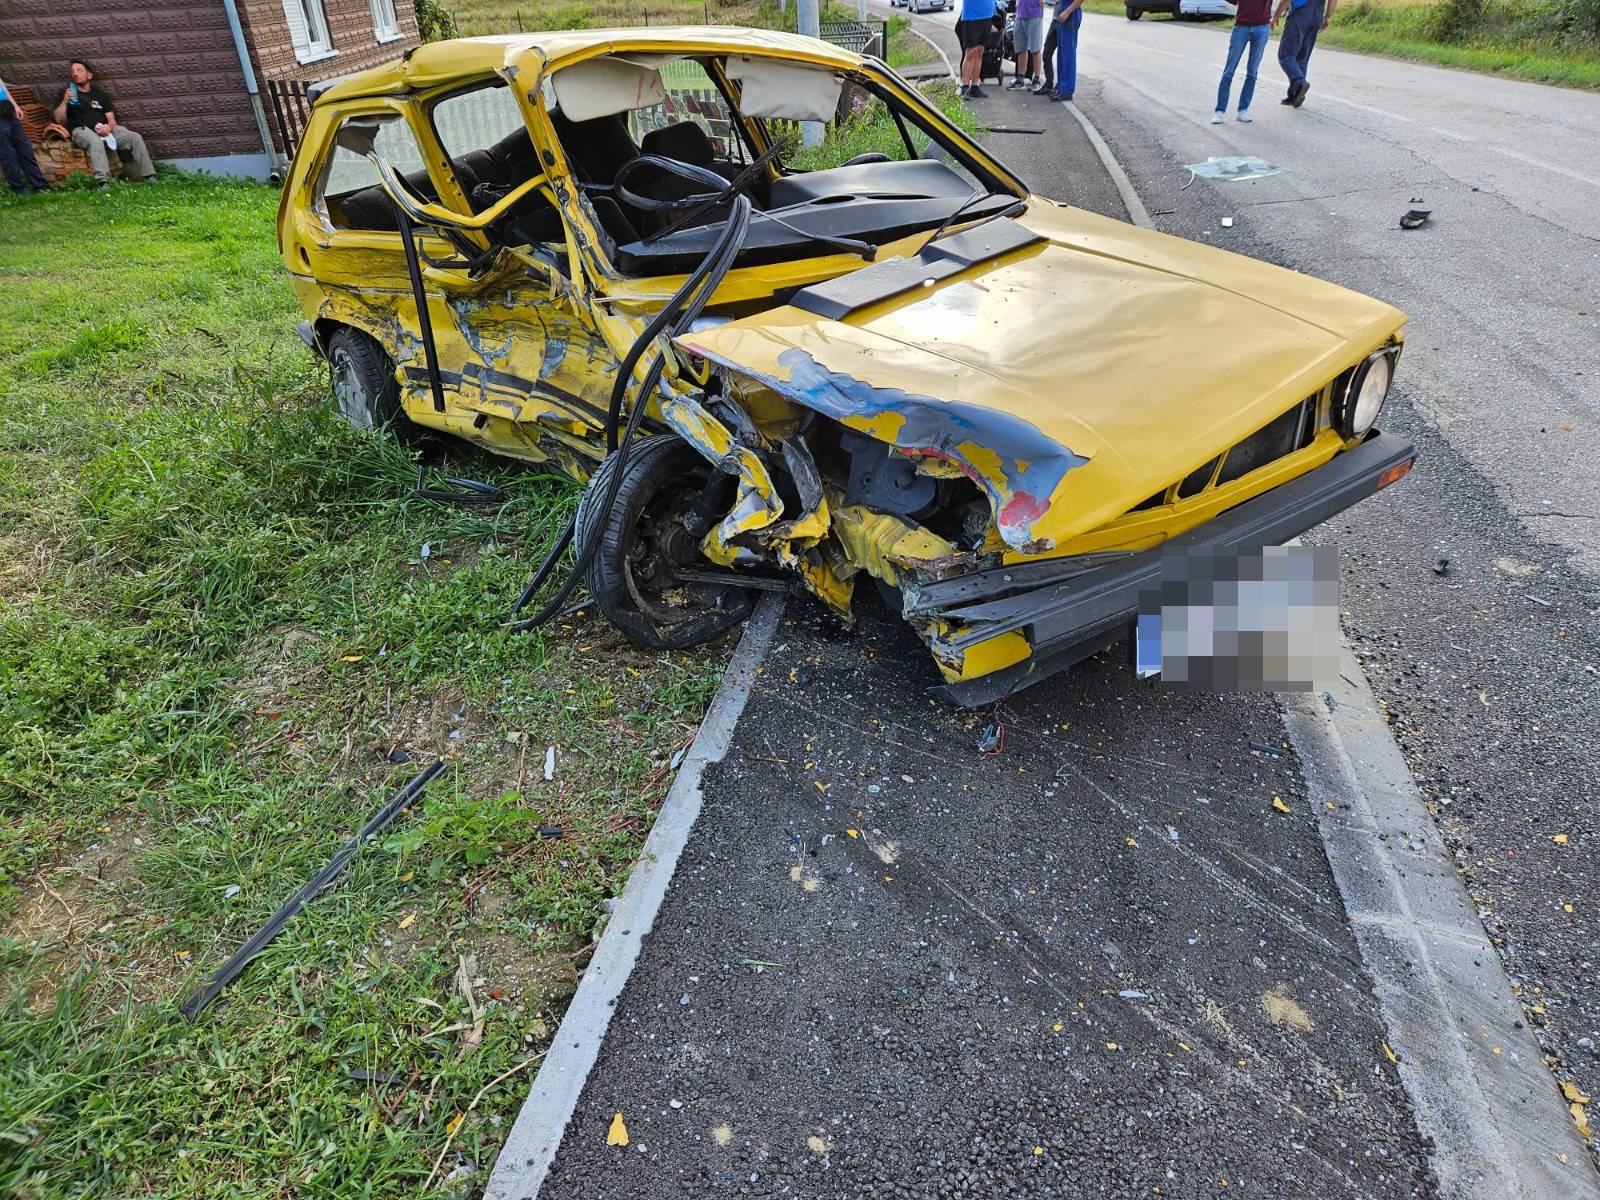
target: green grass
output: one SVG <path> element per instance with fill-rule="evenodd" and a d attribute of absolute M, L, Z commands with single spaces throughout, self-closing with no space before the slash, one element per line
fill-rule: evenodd
<path fill-rule="evenodd" d="M 496 623 L 574 500 L 568 484 L 458 448 L 442 467 L 500 484 L 511 497 L 500 509 L 465 509 L 409 499 L 415 461 L 384 435 L 353 432 L 329 415 L 325 376 L 292 332 L 300 313 L 272 240 L 276 192 L 248 185 L 167 177 L 157 186 L 0 199 L 0 700 L 0 1195 L 24 1197 L 418 1197 L 453 1124 L 480 1088 L 546 1046 L 608 899 L 621 889 L 668 781 L 668 759 L 690 734 L 716 682 L 721 653 L 642 656 L 586 615 L 540 636 L 507 636 Z M 453 764 L 422 803 L 301 916 L 192 1029 L 175 1006 L 434 752 Z M 533 1067 L 529 1062 L 460 1123 L 444 1173 L 468 1159 L 486 1171 Z M 482 1040 L 448 1027 L 472 1020 L 453 978 L 462 955 L 475 957 Z M 542 779 L 545 746 L 558 746 L 555 780 Z M 562 825 L 563 839 L 533 837 L 542 824 Z M 391 763 L 393 746 L 409 745 L 414 762 Z"/>
<path fill-rule="evenodd" d="M 1450 4 L 1394 6 L 1355 0 L 1338 8 L 1328 30 L 1322 35 L 1327 43 L 1349 49 L 1573 87 L 1600 89 L 1600 26 L 1585 33 L 1569 24 L 1568 14 L 1574 6 L 1544 3 L 1490 3 L 1451 33 L 1451 14 L 1456 7 Z"/>
<path fill-rule="evenodd" d="M 1600 89 L 1600 0 L 1442 0 L 1432 3 L 1386 3 L 1379 0 L 1342 0 L 1318 44 L 1577 88 Z M 1085 7 L 1093 12 L 1122 16 L 1124 7 L 1120 0 L 1086 0 Z"/>
<path fill-rule="evenodd" d="M 788 165 L 800 170 L 820 170 L 837 166 L 862 153 L 881 152 L 898 161 L 907 157 L 905 144 L 889 110 L 881 101 L 868 101 L 864 96 L 862 102 L 851 117 L 828 127 L 823 145 L 813 149 L 798 151 L 788 157 Z M 973 113 L 962 103 L 955 87 L 948 79 L 941 78 L 921 84 L 921 90 L 951 122 L 969 134 L 976 136 L 981 130 Z M 798 143 L 798 129 L 793 135 Z"/>

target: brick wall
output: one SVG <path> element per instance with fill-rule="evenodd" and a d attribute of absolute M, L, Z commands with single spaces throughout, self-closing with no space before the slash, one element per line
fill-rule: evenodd
<path fill-rule="evenodd" d="M 369 0 L 322 0 L 334 55 L 303 64 L 296 59 L 282 0 L 237 0 L 252 46 L 257 72 L 262 79 L 291 79 L 315 81 L 356 72 L 399 57 L 404 51 L 419 44 L 412 0 L 394 0 L 401 38 L 381 43 L 376 40 Z"/>
<path fill-rule="evenodd" d="M 67 64 L 74 56 L 88 59 L 96 73 L 95 81 L 114 96 L 118 120 L 144 135 L 153 155 L 159 158 L 203 157 L 260 152 L 260 142 L 221 0 L 160 0 L 146 5 L 114 0 L 3 0 L 0 4 L 0 79 L 31 86 L 41 102 L 52 107 L 67 81 Z"/>

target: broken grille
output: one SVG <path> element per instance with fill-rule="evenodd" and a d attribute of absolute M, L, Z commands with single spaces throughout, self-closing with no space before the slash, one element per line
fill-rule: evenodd
<path fill-rule="evenodd" d="M 1192 472 L 1182 480 L 1149 497 L 1130 510 L 1136 512 L 1156 508 L 1174 501 L 1193 497 L 1221 484 L 1229 483 L 1294 452 L 1309 444 L 1313 437 L 1317 397 L 1313 395 Z"/>

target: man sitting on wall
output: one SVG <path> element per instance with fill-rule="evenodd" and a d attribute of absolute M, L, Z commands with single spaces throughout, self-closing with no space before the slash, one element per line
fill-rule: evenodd
<path fill-rule="evenodd" d="M 134 177 L 152 183 L 157 177 L 143 138 L 136 132 L 117 122 L 112 97 L 93 83 L 94 73 L 88 64 L 79 59 L 69 63 L 70 82 L 63 91 L 54 111 L 55 119 L 69 129 L 72 142 L 88 154 L 95 182 L 103 189 L 108 186 L 109 170 L 107 150 L 114 149 L 124 160 L 125 172 L 130 161 Z"/>

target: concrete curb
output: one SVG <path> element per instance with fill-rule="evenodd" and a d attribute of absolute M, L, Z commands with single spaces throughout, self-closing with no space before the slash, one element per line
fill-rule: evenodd
<path fill-rule="evenodd" d="M 783 610 L 783 598 L 765 595 L 734 650 L 723 679 L 653 825 L 638 862 L 602 934 L 578 988 L 492 1170 L 482 1200 L 533 1200 L 537 1197 L 597 1057 L 617 1001 L 642 949 L 702 804 L 701 779 L 706 765 L 723 759 Z"/>
<path fill-rule="evenodd" d="M 1502 965 L 1477 916 L 1352 652 L 1345 648 L 1340 678 L 1325 696 L 1303 695 L 1285 703 L 1285 723 L 1304 770 L 1328 858 L 1366 967 L 1371 974 L 1400 1075 L 1412 1102 L 1419 1131 L 1434 1142 L 1430 1159 L 1447 1200 L 1600 1200 L 1600 1177 L 1547 1069 Z"/>
<path fill-rule="evenodd" d="M 1145 228 L 1154 228 L 1153 220 L 1133 186 L 1126 172 L 1113 154 L 1105 140 L 1091 120 L 1073 101 L 1059 106 L 1068 110 L 1081 126 L 1117 189 L 1132 223 Z"/>

